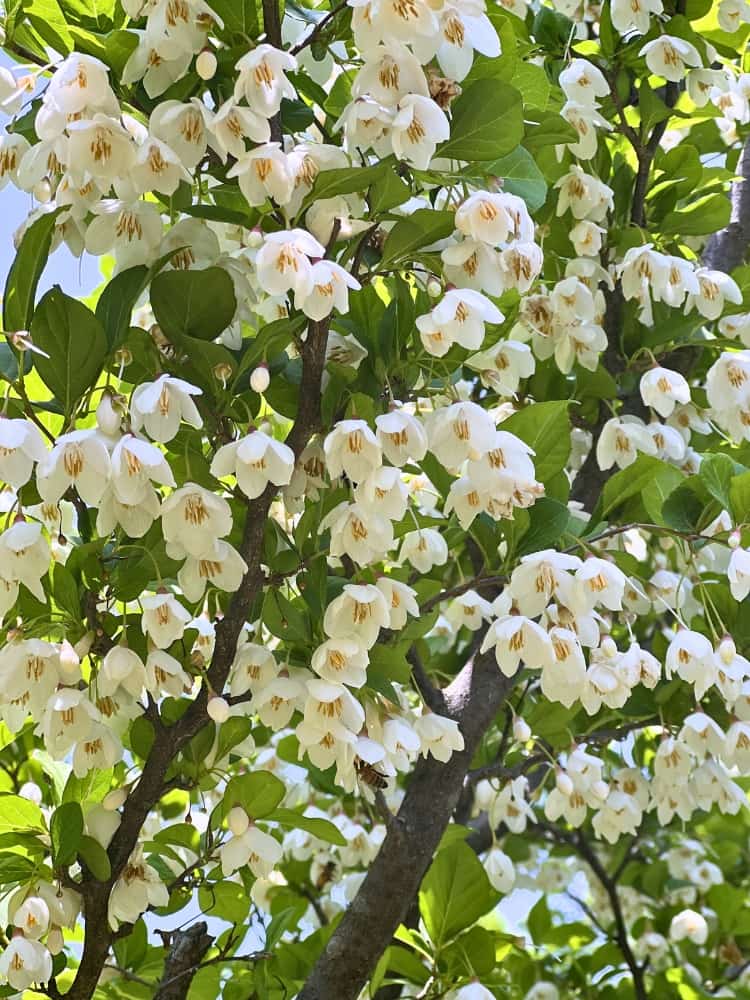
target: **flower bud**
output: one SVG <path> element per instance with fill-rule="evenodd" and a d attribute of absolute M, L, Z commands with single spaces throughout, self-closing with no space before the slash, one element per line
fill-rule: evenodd
<path fill-rule="evenodd" d="M 52 955 L 56 955 L 60 953 L 64 946 L 64 939 L 62 931 L 59 927 L 53 927 L 48 931 L 46 943 L 47 948 Z"/>
<path fill-rule="evenodd" d="M 227 383 L 232 374 L 233 369 L 231 365 L 225 362 L 220 362 L 214 367 L 213 372 L 216 379 L 221 382 L 223 387 L 226 388 Z"/>
<path fill-rule="evenodd" d="M 49 202 L 52 196 L 52 188 L 49 180 L 45 177 L 35 184 L 33 188 L 33 195 L 36 200 L 42 204 L 45 204 Z"/>
<path fill-rule="evenodd" d="M 720 642 L 718 651 L 720 658 L 725 665 L 731 664 L 737 655 L 737 651 L 735 643 L 731 636 L 725 636 Z"/>
<path fill-rule="evenodd" d="M 102 801 L 102 805 L 105 810 L 112 812 L 117 810 L 124 805 L 127 798 L 127 792 L 125 788 L 118 788 L 109 792 Z"/>
<path fill-rule="evenodd" d="M 617 647 L 613 639 L 609 636 L 605 636 L 600 643 L 600 649 L 603 655 L 608 658 L 612 658 L 617 655 Z"/>
<path fill-rule="evenodd" d="M 736 549 L 740 546 L 741 542 L 741 535 L 739 531 L 735 530 L 729 535 L 727 543 L 730 549 Z"/>
<path fill-rule="evenodd" d="M 525 743 L 531 738 L 531 730 L 528 724 L 520 717 L 516 715 L 513 725 L 513 736 L 516 741 L 520 743 Z"/>
<path fill-rule="evenodd" d="M 43 797 L 41 788 L 35 782 L 25 782 L 21 787 L 19 791 L 19 796 L 39 805 L 41 804 Z"/>
<path fill-rule="evenodd" d="M 108 436 L 114 436 L 120 431 L 121 415 L 117 408 L 114 406 L 112 394 L 108 392 L 104 392 L 101 397 L 99 404 L 96 411 L 96 418 L 97 424 L 102 433 Z"/>
<path fill-rule="evenodd" d="M 256 227 L 249 232 L 247 239 L 247 244 L 249 248 L 256 249 L 260 247 L 263 243 L 263 234 L 261 230 Z"/>
<path fill-rule="evenodd" d="M 66 638 L 61 643 L 59 655 L 59 664 L 61 675 L 61 679 L 66 683 L 71 683 L 77 681 L 80 677 L 80 659 L 75 649 Z"/>
<path fill-rule="evenodd" d="M 230 707 L 228 703 L 224 698 L 218 697 L 213 697 L 208 701 L 207 708 L 207 712 L 210 718 L 219 725 L 224 722 L 229 718 L 230 712 Z"/>
<path fill-rule="evenodd" d="M 89 631 L 84 634 L 84 636 L 75 643 L 73 648 L 80 660 L 86 656 L 87 656 L 93 644 L 95 638 L 95 634 L 93 631 Z"/>
<path fill-rule="evenodd" d="M 213 78 L 217 69 L 217 57 L 211 49 L 207 48 L 200 52 L 196 59 L 195 68 L 198 75 L 202 80 L 207 81 Z"/>
<path fill-rule="evenodd" d="M 433 277 L 428 280 L 426 288 L 428 294 L 432 299 L 439 297 L 443 291 L 442 286 L 439 280 Z"/>
<path fill-rule="evenodd" d="M 241 836 L 246 832 L 249 826 L 249 818 L 245 810 L 238 806 L 234 806 L 229 812 L 227 816 L 227 824 L 231 833 L 236 836 Z"/>
<path fill-rule="evenodd" d="M 253 391 L 259 394 L 263 393 L 267 390 L 270 383 L 270 377 L 267 365 L 262 364 L 255 368 L 250 377 L 250 385 Z"/>

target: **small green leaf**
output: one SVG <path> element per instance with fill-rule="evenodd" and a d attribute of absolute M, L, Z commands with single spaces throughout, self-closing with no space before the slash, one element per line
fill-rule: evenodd
<path fill-rule="evenodd" d="M 107 881 L 111 875 L 111 865 L 107 853 L 97 840 L 87 835 L 82 835 L 78 849 L 78 855 L 97 881 Z"/>
<path fill-rule="evenodd" d="M 309 817 L 290 809 L 278 808 L 264 818 L 277 823 L 284 828 L 293 829 L 302 829 L 319 839 L 338 846 L 346 846 L 347 841 L 338 828 L 330 821 L 320 818 Z"/>
<path fill-rule="evenodd" d="M 393 261 L 409 258 L 421 249 L 449 236 L 454 230 L 454 212 L 429 209 L 418 209 L 408 217 L 396 223 L 386 239 L 383 249 L 381 264 L 385 265 Z"/>
<path fill-rule="evenodd" d="M 34 363 L 40 376 L 59 402 L 67 415 L 71 414 L 83 394 L 94 385 L 100 373 L 107 354 L 106 337 L 100 321 L 83 303 L 66 295 L 58 285 L 42 297 L 35 311 L 31 326 L 31 335 L 36 346 L 47 353 L 49 357 L 35 354 Z"/>
<path fill-rule="evenodd" d="M 734 463 L 730 457 L 721 453 L 707 455 L 702 459 L 699 470 L 699 475 L 711 496 L 718 500 L 725 510 L 731 510 L 730 490 L 735 471 Z"/>
<path fill-rule="evenodd" d="M 232 322 L 237 306 L 232 279 L 226 271 L 218 267 L 211 267 L 203 270 L 176 270 L 160 273 L 151 283 L 151 303 L 156 320 L 167 338 L 185 336 L 203 340 L 215 340 Z"/>
<path fill-rule="evenodd" d="M 74 43 L 63 13 L 57 0 L 24 0 L 23 5 L 24 13 L 29 21 L 42 37 L 51 47 L 64 56 L 70 53 L 74 47 Z"/>
<path fill-rule="evenodd" d="M 223 799 L 217 814 L 221 819 L 236 805 L 241 806 L 252 819 L 265 818 L 275 810 L 286 794 L 286 789 L 282 781 L 268 772 L 256 771 L 251 773 L 233 777 L 227 784 Z"/>
<path fill-rule="evenodd" d="M 503 190 L 523 198 L 530 213 L 536 212 L 544 203 L 547 196 L 547 184 L 544 177 L 530 153 L 523 146 L 519 146 L 510 153 L 487 166 L 487 173 L 498 177 L 502 182 Z"/>
<path fill-rule="evenodd" d="M 467 88 L 454 104 L 450 138 L 438 150 L 438 156 L 461 160 L 476 161 L 494 160 L 507 154 L 522 141 L 524 128 L 521 96 L 517 90 L 500 80 L 486 78 L 478 80 Z"/>
<path fill-rule="evenodd" d="M 3 794 L 0 798 L 0 834 L 10 833 L 31 830 L 42 830 L 45 826 L 43 816 L 39 807 L 29 800 L 17 795 Z"/>
<path fill-rule="evenodd" d="M 517 436 L 535 451 L 534 463 L 537 479 L 545 483 L 564 468 L 570 453 L 571 444 L 570 425 L 568 414 L 568 401 L 563 400 L 531 404 L 514 413 L 499 425 L 499 430 L 509 432 Z"/>
<path fill-rule="evenodd" d="M 38 283 L 48 258 L 56 219 L 62 208 L 41 216 L 27 229 L 8 273 L 3 296 L 3 326 L 6 331 L 11 332 L 29 329 L 34 311 L 34 298 Z M 6 366 L 3 364 L 3 373 L 10 377 L 6 372 Z M 17 366 L 13 378 L 17 377 Z"/>
<path fill-rule="evenodd" d="M 53 591 L 53 597 L 58 607 L 65 611 L 74 622 L 80 621 L 81 615 L 81 609 L 77 583 L 71 573 L 62 563 L 54 563 L 52 571 Z"/>
<path fill-rule="evenodd" d="M 50 822 L 50 832 L 53 862 L 55 866 L 66 867 L 74 862 L 79 850 L 83 833 L 83 815 L 79 802 L 66 802 L 59 806 L 52 815 Z"/>

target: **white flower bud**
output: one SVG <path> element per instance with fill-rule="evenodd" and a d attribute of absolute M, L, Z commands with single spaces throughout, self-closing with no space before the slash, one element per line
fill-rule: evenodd
<path fill-rule="evenodd" d="M 235 806 L 229 812 L 227 816 L 227 824 L 231 833 L 236 836 L 242 836 L 247 830 L 249 826 L 249 818 L 246 812 L 240 806 Z"/>
<path fill-rule="evenodd" d="M 49 202 L 52 196 L 52 188 L 49 180 L 45 177 L 35 184 L 33 188 L 33 195 L 36 200 L 42 204 L 45 204 Z"/>
<path fill-rule="evenodd" d="M 724 664 L 728 665 L 733 662 L 737 654 L 736 646 L 731 636 L 725 636 L 720 643 L 718 652 L 721 659 Z"/>
<path fill-rule="evenodd" d="M 113 404 L 112 395 L 108 392 L 104 392 L 102 396 L 96 411 L 96 416 L 97 424 L 103 434 L 110 436 L 116 435 L 120 431 L 121 415 Z"/>
<path fill-rule="evenodd" d="M 263 245 L 264 239 L 262 231 L 258 228 L 254 228 L 249 232 L 247 239 L 247 246 L 252 249 L 256 249 Z"/>
<path fill-rule="evenodd" d="M 520 743 L 526 743 L 531 737 L 531 730 L 528 724 L 520 717 L 516 715 L 513 726 L 513 736 L 516 741 Z"/>
<path fill-rule="evenodd" d="M 66 638 L 62 642 L 60 647 L 59 658 L 60 671 L 64 682 L 69 683 L 76 681 L 80 678 L 80 659 L 75 649 Z"/>
<path fill-rule="evenodd" d="M 93 644 L 95 637 L 94 631 L 88 631 L 82 638 L 78 640 L 73 647 L 77 656 L 81 659 L 87 656 Z"/>
<path fill-rule="evenodd" d="M 730 549 L 736 549 L 740 546 L 741 542 L 741 536 L 740 532 L 735 530 L 730 534 L 728 538 L 727 543 Z"/>
<path fill-rule="evenodd" d="M 250 385 L 253 391 L 259 394 L 263 393 L 267 390 L 270 383 L 270 377 L 267 365 L 262 364 L 255 368 L 250 377 Z"/>
<path fill-rule="evenodd" d="M 127 798 L 127 791 L 123 788 L 119 788 L 111 791 L 106 795 L 102 802 L 103 808 L 107 811 L 114 812 L 124 805 Z"/>
<path fill-rule="evenodd" d="M 602 640 L 600 645 L 600 649 L 603 655 L 608 658 L 611 658 L 617 655 L 617 648 L 613 639 L 609 636 L 605 636 Z"/>
<path fill-rule="evenodd" d="M 230 707 L 228 703 L 224 698 L 218 697 L 213 697 L 208 701 L 207 708 L 207 712 L 210 718 L 219 725 L 224 722 L 229 718 L 230 712 Z"/>
<path fill-rule="evenodd" d="M 195 68 L 198 75 L 202 80 L 207 81 L 213 78 L 217 69 L 217 58 L 213 51 L 207 48 L 201 51 L 196 59 Z"/>
<path fill-rule="evenodd" d="M 432 298 L 438 298 L 442 293 L 442 286 L 439 280 L 433 277 L 428 280 L 426 288 L 428 295 Z"/>

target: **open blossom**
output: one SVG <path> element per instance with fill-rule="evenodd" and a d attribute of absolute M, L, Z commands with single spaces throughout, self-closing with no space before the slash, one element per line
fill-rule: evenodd
<path fill-rule="evenodd" d="M 439 304 L 434 307 L 430 313 L 416 319 L 422 342 L 428 353 L 438 357 L 445 355 L 455 343 L 469 350 L 478 350 L 483 343 L 486 322 L 498 324 L 504 320 L 503 315 L 492 302 L 480 293 L 470 289 L 454 289 L 447 292 Z"/>
<path fill-rule="evenodd" d="M 596 447 L 596 456 L 600 469 L 609 469 L 614 463 L 620 468 L 625 468 L 635 462 L 639 452 L 649 455 L 655 455 L 657 448 L 645 425 L 637 417 L 625 416 L 621 418 L 614 417 L 606 422 L 599 436 Z"/>
<path fill-rule="evenodd" d="M 343 315 L 349 311 L 348 298 L 348 289 L 359 290 L 362 286 L 347 270 L 336 263 L 328 260 L 317 260 L 312 266 L 309 273 L 310 281 L 309 289 L 295 292 L 295 304 L 312 320 L 319 321 L 330 315 L 334 310 Z"/>
<path fill-rule="evenodd" d="M 23 419 L 0 418 L 0 480 L 15 488 L 23 486 L 31 477 L 34 465 L 44 460 L 47 454 L 40 432 L 30 421 Z"/>
<path fill-rule="evenodd" d="M 360 482 L 381 465 L 382 459 L 381 447 L 375 435 L 364 420 L 350 419 L 338 422 L 334 428 L 325 438 L 324 447 L 326 466 L 330 476 L 334 478 L 343 474 L 355 482 Z"/>
<path fill-rule="evenodd" d="M 642 46 L 639 54 L 645 57 L 648 67 L 652 73 L 673 82 L 680 82 L 686 74 L 688 66 L 695 67 L 702 65 L 702 60 L 695 46 L 683 39 L 673 36 L 663 34 Z"/>
<path fill-rule="evenodd" d="M 137 431 L 144 427 L 149 436 L 154 440 L 163 443 L 171 441 L 176 435 L 183 420 L 192 427 L 198 428 L 202 427 L 202 419 L 191 397 L 202 393 L 199 388 L 181 379 L 166 375 L 161 375 L 152 383 L 141 384 L 134 391 L 131 404 L 131 418 L 133 431 Z"/>
<path fill-rule="evenodd" d="M 232 526 L 231 508 L 225 499 L 193 483 L 187 483 L 182 487 L 176 490 L 163 501 L 161 506 L 162 528 L 168 551 L 172 558 L 183 558 L 188 555 L 200 558 L 213 547 L 214 541 L 229 534 Z"/>
<path fill-rule="evenodd" d="M 25 991 L 36 985 L 45 986 L 49 981 L 53 973 L 52 956 L 49 951 L 41 942 L 21 935 L 12 937 L 0 957 L 0 979 L 9 983 L 14 990 Z"/>
<path fill-rule="evenodd" d="M 432 712 L 426 712 L 414 721 L 414 729 L 420 741 L 420 751 L 422 756 L 432 755 L 435 759 L 444 763 L 448 761 L 454 752 L 464 750 L 464 739 L 456 721 Z"/>
<path fill-rule="evenodd" d="M 434 101 L 418 94 L 409 94 L 400 101 L 391 123 L 390 137 L 394 153 L 400 159 L 419 169 L 427 169 L 434 154 L 438 143 L 448 139 L 450 132 L 450 126 L 446 115 Z"/>
<path fill-rule="evenodd" d="M 656 367 L 643 374 L 640 383 L 640 390 L 642 398 L 645 404 L 652 407 L 662 417 L 669 417 L 677 404 L 687 404 L 690 400 L 690 390 L 687 382 L 682 374 L 660 367 Z"/>
<path fill-rule="evenodd" d="M 239 71 L 234 90 L 234 97 L 237 102 L 244 98 L 248 106 L 255 112 L 269 119 L 278 112 L 283 98 L 292 99 L 297 95 L 294 88 L 286 76 L 286 72 L 297 70 L 297 60 L 289 53 L 275 48 L 268 44 L 260 44 L 240 58 L 235 68 Z"/>
<path fill-rule="evenodd" d="M 69 487 L 74 486 L 82 499 L 88 504 L 95 506 L 99 503 L 110 476 L 110 456 L 97 430 L 73 431 L 59 436 L 53 448 L 39 463 L 37 471 L 37 485 L 43 500 L 49 503 L 57 503 Z"/>
<path fill-rule="evenodd" d="M 236 476 L 238 485 L 249 499 L 254 499 L 262 494 L 270 482 L 277 486 L 287 485 L 291 480 L 295 462 L 294 454 L 288 446 L 264 433 L 256 430 L 237 441 L 222 446 L 217 452 L 211 464 L 211 474 L 220 478 L 232 474 Z"/>
<path fill-rule="evenodd" d="M 169 900 L 169 892 L 156 870 L 144 860 L 142 850 L 139 846 L 131 856 L 113 887 L 109 898 L 108 911 L 109 925 L 115 929 L 122 923 L 133 923 L 150 907 L 166 906 Z"/>
<path fill-rule="evenodd" d="M 323 627 L 325 634 L 332 638 L 352 638 L 360 642 L 367 650 L 374 645 L 381 628 L 388 628 L 390 619 L 389 610 L 384 596 L 380 589 L 372 585 L 346 584 L 341 594 L 328 605 L 324 614 Z"/>
<path fill-rule="evenodd" d="M 262 289 L 272 295 L 281 295 L 291 290 L 302 300 L 313 290 L 313 275 L 311 258 L 323 258 L 326 249 L 312 236 L 301 228 L 288 231 L 268 233 L 256 259 L 257 276 Z"/>

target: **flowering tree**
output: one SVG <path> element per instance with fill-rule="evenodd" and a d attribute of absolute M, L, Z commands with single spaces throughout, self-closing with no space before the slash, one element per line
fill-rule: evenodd
<path fill-rule="evenodd" d="M 18 66 L 0 69 L 0 187 L 10 183 L 31 197 L 3 294 L 0 581 L 0 830 L 1 994 L 109 1000 L 392 1000 L 396 997 L 629 1000 L 750 996 L 750 818 L 750 319 L 750 270 L 743 264 L 750 239 L 750 77 L 744 73 L 750 16 L 747 0 L 553 0 L 347 0 L 310 6 L 253 0 L 6 0 L 2 45 Z M 36 294 L 49 254 L 58 245 L 101 256 L 105 282 L 85 303 L 58 287 Z"/>

